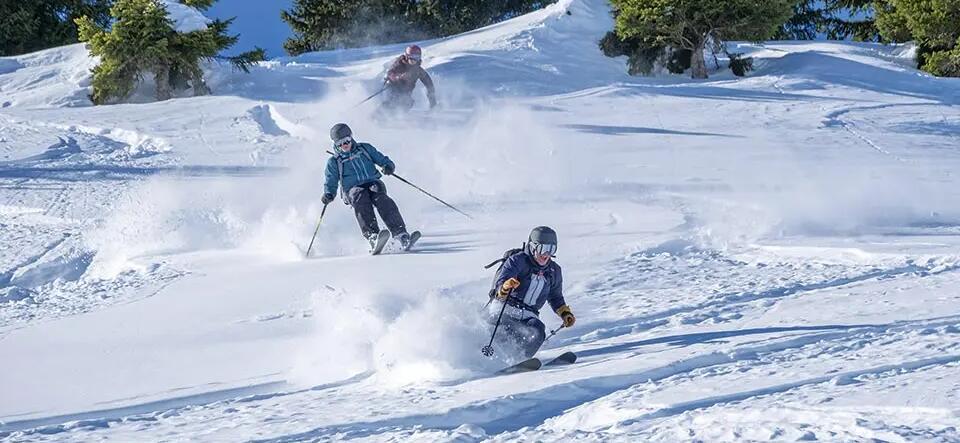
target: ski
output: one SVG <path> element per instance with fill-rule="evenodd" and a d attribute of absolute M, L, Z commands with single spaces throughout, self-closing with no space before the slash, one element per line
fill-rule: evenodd
<path fill-rule="evenodd" d="M 576 354 L 568 351 L 543 364 L 543 366 L 555 366 L 571 364 L 576 362 L 577 358 Z"/>
<path fill-rule="evenodd" d="M 541 361 L 536 358 L 530 358 L 514 365 L 504 368 L 497 372 L 497 374 L 511 374 L 534 371 L 539 369 L 542 365 Z"/>
<path fill-rule="evenodd" d="M 403 249 L 405 251 L 409 251 L 421 237 L 421 233 L 418 231 L 414 231 L 414 232 L 410 234 L 410 237 L 407 244 L 406 245 Z"/>
<path fill-rule="evenodd" d="M 543 362 L 537 358 L 531 358 L 516 364 L 500 370 L 496 374 L 511 374 L 535 371 L 543 367 L 568 365 L 576 362 L 577 358 L 576 354 L 572 352 L 565 352 L 543 364 Z"/>
<path fill-rule="evenodd" d="M 376 242 L 374 246 L 370 251 L 371 255 L 378 255 L 381 253 L 391 237 L 390 231 L 385 229 L 378 234 Z"/>

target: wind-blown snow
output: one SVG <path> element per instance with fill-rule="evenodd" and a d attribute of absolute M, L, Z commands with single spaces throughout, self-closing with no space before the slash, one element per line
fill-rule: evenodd
<path fill-rule="evenodd" d="M 210 20 L 206 17 L 197 9 L 183 4 L 176 0 L 162 0 L 162 3 L 167 10 L 169 19 L 173 22 L 174 28 L 177 32 L 186 33 L 197 31 L 205 30 Z"/>
<path fill-rule="evenodd" d="M 0 60 L 0 182 L 0 356 L 0 439 L 14 441 L 173 440 L 362 441 L 957 441 L 960 404 L 960 210 L 956 208 L 960 101 L 958 80 L 927 77 L 904 62 L 910 47 L 846 42 L 739 43 L 735 50 L 755 57 L 757 70 L 742 79 L 720 69 L 704 82 L 677 76 L 627 77 L 623 60 L 602 56 L 595 43 L 612 24 L 606 1 L 566 0 L 531 14 L 452 38 L 421 42 L 440 95 L 440 110 L 428 112 L 420 88 L 411 117 L 379 122 L 371 116 L 378 99 L 355 106 L 377 89 L 384 67 L 405 45 L 322 52 L 264 62 L 245 75 L 215 63 L 207 68 L 214 96 L 82 108 L 86 85 L 81 78 L 92 62 L 77 45 Z M 492 360 L 479 355 L 489 335 L 484 304 L 492 272 L 481 268 L 543 223 L 558 229 L 567 300 L 579 320 L 545 344 L 544 359 L 572 349 L 581 358 L 571 366 L 500 377 L 491 374 L 516 358 L 500 347 Z M 397 162 L 397 173 L 474 216 L 469 220 L 389 176 L 384 180 L 410 227 L 425 232 L 415 253 L 368 256 L 350 209 L 337 200 L 327 208 L 309 260 L 302 255 L 317 226 L 330 125 L 343 121 Z M 542 319 L 553 329 L 560 320 L 545 309 Z"/>

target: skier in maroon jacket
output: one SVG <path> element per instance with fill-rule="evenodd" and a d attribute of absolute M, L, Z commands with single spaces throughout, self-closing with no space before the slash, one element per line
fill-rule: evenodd
<path fill-rule="evenodd" d="M 417 45 L 410 45 L 393 63 L 386 75 L 385 82 L 387 97 L 383 105 L 386 109 L 405 111 L 411 109 L 414 104 L 412 93 L 418 81 L 422 82 L 426 88 L 431 110 L 436 105 L 435 88 L 430 75 L 421 67 L 422 51 Z"/>

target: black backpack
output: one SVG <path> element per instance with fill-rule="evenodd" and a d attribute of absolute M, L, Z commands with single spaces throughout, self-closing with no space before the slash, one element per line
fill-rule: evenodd
<path fill-rule="evenodd" d="M 507 259 L 519 253 L 523 253 L 525 247 L 525 243 L 521 248 L 513 248 L 505 251 L 502 257 L 484 266 L 484 269 L 489 269 L 495 265 L 499 264 L 488 294 L 491 301 L 496 295 L 498 288 L 496 287 L 496 283 L 500 276 L 500 273 Z"/>

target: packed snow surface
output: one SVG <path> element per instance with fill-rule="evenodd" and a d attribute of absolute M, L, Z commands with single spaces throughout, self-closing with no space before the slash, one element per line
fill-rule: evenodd
<path fill-rule="evenodd" d="M 0 59 L 0 420 L 0 439 L 11 441 L 739 441 L 959 441 L 960 412 L 960 81 L 930 77 L 909 66 L 907 47 L 843 42 L 773 42 L 735 47 L 755 57 L 757 70 L 739 79 L 720 69 L 704 82 L 677 76 L 627 77 L 623 60 L 601 56 L 595 43 L 613 23 L 603 0 L 563 0 L 543 10 L 452 38 L 422 43 L 442 106 L 430 113 L 421 89 L 410 117 L 384 121 L 371 119 L 378 100 L 355 106 L 376 89 L 382 70 L 404 45 L 315 53 L 263 63 L 246 76 L 220 64 L 207 66 L 214 96 L 92 108 L 86 98 L 91 61 L 79 45 Z M 481 268 L 543 223 L 558 230 L 566 298 L 579 320 L 545 344 L 541 357 L 576 351 L 577 364 L 508 376 L 492 375 L 514 359 L 502 348 L 491 360 L 478 352 L 490 335 L 482 312 L 492 272 Z M 397 173 L 474 216 L 466 219 L 392 177 L 384 180 L 410 226 L 425 233 L 415 252 L 368 256 L 350 209 L 335 200 L 325 213 L 310 260 L 302 256 L 318 221 L 329 126 L 342 121 L 397 162 Z M 545 309 L 542 319 L 553 329 L 560 320 Z"/>

